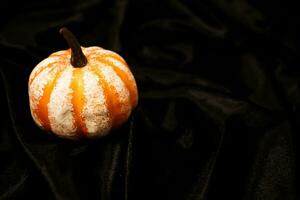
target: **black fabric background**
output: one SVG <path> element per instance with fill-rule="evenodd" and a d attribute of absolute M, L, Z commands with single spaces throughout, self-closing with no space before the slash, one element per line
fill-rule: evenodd
<path fill-rule="evenodd" d="M 2 1 L 0 17 L 0 106 L 1 112 L 0 159 L 0 199 L 62 199 L 66 200 L 93 199 L 109 200 L 154 199 L 194 200 L 205 199 L 268 199 L 299 199 L 296 189 L 297 163 L 296 154 L 299 129 L 299 107 L 300 103 L 299 84 L 299 16 L 298 7 L 286 1 L 232 0 L 204 0 L 200 1 L 184 0 L 91 0 L 46 1 L 30 0 L 21 2 L 11 1 Z M 94 45 L 117 51 L 126 59 L 137 81 L 140 97 L 138 106 L 126 124 L 106 138 L 90 141 L 71 141 L 57 138 L 38 129 L 31 117 L 28 104 L 27 83 L 31 70 L 52 52 L 68 48 L 58 31 L 62 26 L 66 26 L 76 34 L 84 47 Z"/>

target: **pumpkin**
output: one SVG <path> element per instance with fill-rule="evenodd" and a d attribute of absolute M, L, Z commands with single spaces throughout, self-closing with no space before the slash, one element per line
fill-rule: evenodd
<path fill-rule="evenodd" d="M 83 138 L 91 138 L 104 136 L 108 134 L 110 130 L 121 126 L 128 118 L 132 110 L 136 107 L 138 99 L 138 95 L 136 83 L 134 77 L 124 59 L 116 53 L 96 46 L 88 47 L 81 47 L 74 35 L 66 28 L 61 28 L 60 32 L 67 42 L 71 49 L 60 51 L 53 53 L 47 58 L 40 62 L 33 70 L 30 75 L 28 83 L 30 108 L 31 114 L 35 123 L 43 129 L 48 130 L 61 137 L 74 139 Z"/>

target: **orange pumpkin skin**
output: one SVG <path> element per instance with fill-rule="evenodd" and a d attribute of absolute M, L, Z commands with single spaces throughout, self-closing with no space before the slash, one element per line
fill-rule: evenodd
<path fill-rule="evenodd" d="M 84 67 L 76 68 L 72 66 L 70 62 L 71 56 L 71 49 L 55 52 L 36 66 L 30 75 L 28 84 L 31 115 L 38 126 L 44 129 L 49 130 L 61 137 L 72 138 L 74 139 L 84 137 L 91 138 L 104 136 L 108 134 L 112 128 L 116 128 L 123 124 L 128 118 L 133 108 L 137 107 L 138 95 L 136 83 L 134 78 L 124 59 L 114 52 L 97 47 L 80 47 L 87 59 L 87 63 Z"/>

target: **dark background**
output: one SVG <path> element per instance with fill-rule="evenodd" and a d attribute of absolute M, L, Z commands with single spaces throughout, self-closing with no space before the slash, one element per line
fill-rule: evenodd
<path fill-rule="evenodd" d="M 0 24 L 0 105 L 1 114 L 0 157 L 0 199 L 99 199 L 103 200 L 136 199 L 146 200 L 161 199 L 187 200 L 214 199 L 299 199 L 296 189 L 296 173 L 297 163 L 296 154 L 299 129 L 299 66 L 299 8 L 288 1 L 234 0 L 89 0 L 47 1 L 33 0 L 20 2 L 11 0 L 1 1 Z M 67 48 L 66 43 L 57 31 L 63 26 L 68 27 L 78 38 L 83 46 L 95 45 L 116 51 L 126 59 L 137 81 L 140 97 L 138 106 L 126 124 L 107 137 L 92 141 L 68 141 L 45 133 L 37 128 L 30 115 L 27 90 L 29 74 L 36 64 L 53 52 Z"/>

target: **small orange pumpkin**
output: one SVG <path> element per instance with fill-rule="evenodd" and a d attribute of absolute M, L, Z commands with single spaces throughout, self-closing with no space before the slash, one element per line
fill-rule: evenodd
<path fill-rule="evenodd" d="M 59 136 L 68 138 L 99 137 L 106 135 L 113 128 L 119 127 L 127 120 L 133 108 L 137 105 L 138 95 L 136 83 L 134 78 L 124 59 L 114 52 L 98 47 L 81 47 L 73 34 L 67 28 L 61 28 L 60 32 L 69 44 L 70 49 L 56 52 L 52 54 L 37 65 L 31 73 L 28 84 L 29 90 L 29 97 L 31 114 L 35 122 L 39 127 L 51 131 Z"/>

